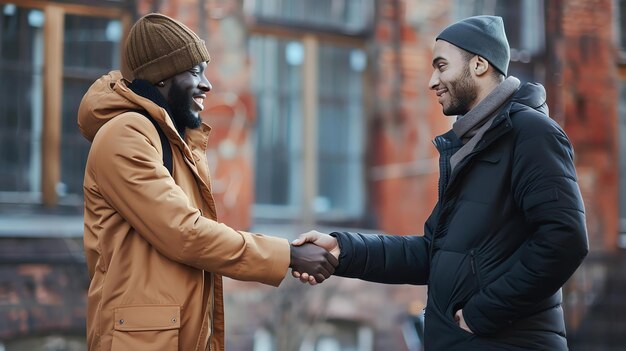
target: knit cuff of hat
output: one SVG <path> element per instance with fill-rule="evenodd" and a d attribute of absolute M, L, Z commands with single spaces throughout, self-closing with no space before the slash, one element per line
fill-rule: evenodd
<path fill-rule="evenodd" d="M 196 40 L 166 55 L 157 58 L 144 64 L 133 71 L 133 76 L 136 78 L 144 79 L 154 84 L 190 69 L 202 62 L 210 62 L 210 56 L 203 40 Z"/>

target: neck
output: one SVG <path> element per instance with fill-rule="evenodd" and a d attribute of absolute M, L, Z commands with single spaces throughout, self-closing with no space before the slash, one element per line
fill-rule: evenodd
<path fill-rule="evenodd" d="M 475 103 L 471 106 L 470 110 L 474 108 L 478 105 L 501 84 L 504 80 L 504 79 L 497 81 L 494 79 L 488 78 L 485 82 L 481 82 L 477 98 L 476 97 Z"/>
<path fill-rule="evenodd" d="M 165 110 L 172 121 L 178 133 L 184 141 L 184 134 L 185 130 L 184 126 L 180 126 L 177 124 L 169 105 L 167 101 L 156 87 L 147 80 L 135 79 L 128 86 L 133 92 L 153 102 Z"/>

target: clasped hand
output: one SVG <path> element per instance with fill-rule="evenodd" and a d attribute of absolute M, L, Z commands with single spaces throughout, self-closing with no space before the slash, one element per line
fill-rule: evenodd
<path fill-rule="evenodd" d="M 338 260 L 340 252 L 339 246 L 336 239 L 329 235 L 315 231 L 310 231 L 302 235 L 291 243 L 291 260 L 292 276 L 301 280 L 301 282 L 315 285 L 322 282 L 333 274 L 338 264 Z"/>

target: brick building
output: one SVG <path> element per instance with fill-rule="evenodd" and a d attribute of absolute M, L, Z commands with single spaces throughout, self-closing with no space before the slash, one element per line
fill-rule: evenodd
<path fill-rule="evenodd" d="M 592 253 L 564 290 L 572 350 L 616 350 L 626 342 L 621 314 L 626 308 L 618 293 L 626 288 L 623 224 L 626 218 L 626 177 L 624 117 L 626 70 L 621 52 L 626 46 L 622 1 L 600 0 L 473 0 L 348 0 L 300 1 L 278 0 L 56 0 L 0 0 L 0 191 L 0 350 L 84 350 L 85 294 L 88 282 L 82 251 L 82 173 L 89 146 L 76 127 L 76 109 L 85 90 L 99 75 L 119 66 L 123 37 L 138 16 L 155 10 L 180 19 L 205 39 L 213 59 L 206 72 L 214 87 L 202 116 L 213 127 L 209 157 L 220 220 L 234 227 L 291 238 L 308 229 L 337 230 L 347 229 L 404 235 L 421 233 L 424 221 L 436 201 L 437 153 L 430 140 L 451 127 L 452 120 L 442 115 L 433 93 L 427 90 L 433 37 L 449 22 L 474 14 L 497 14 L 504 17 L 512 49 L 510 73 L 525 81 L 537 81 L 546 85 L 552 117 L 565 127 L 576 149 L 576 161 L 586 207 Z M 390 286 L 337 278 L 311 289 L 288 279 L 278 289 L 226 280 L 227 350 L 419 350 L 419 335 L 414 328 L 425 299 L 424 287 Z"/>

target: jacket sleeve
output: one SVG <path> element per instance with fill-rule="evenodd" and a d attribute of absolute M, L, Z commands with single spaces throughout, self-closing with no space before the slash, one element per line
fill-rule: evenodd
<path fill-rule="evenodd" d="M 588 251 L 588 244 L 583 203 L 576 179 L 572 148 L 565 134 L 558 127 L 554 126 L 549 131 L 535 134 L 519 143 L 514 150 L 512 172 L 512 190 L 516 204 L 523 212 L 529 228 L 534 228 L 521 250 L 520 260 L 514 264 L 511 269 L 470 299 L 463 309 L 464 317 L 471 330 L 480 335 L 495 333 L 522 318 L 540 302 L 557 293 L 581 263 Z"/>
<path fill-rule="evenodd" d="M 333 275 L 361 279 L 374 282 L 392 284 L 408 284 L 423 285 L 427 283 L 429 270 L 429 240 L 423 236 L 399 236 L 338 232 L 330 233 L 337 239 L 340 247 L 339 265 Z"/>
<path fill-rule="evenodd" d="M 94 176 L 101 195 L 147 242 L 163 255 L 175 261 L 236 279 L 252 281 L 278 286 L 286 274 L 290 259 L 289 242 L 284 239 L 237 231 L 223 224 L 202 216 L 200 210 L 191 205 L 187 196 L 170 175 L 164 166 L 156 145 L 160 145 L 157 132 L 145 117 L 138 115 L 111 121 L 101 128 L 92 146 Z"/>

